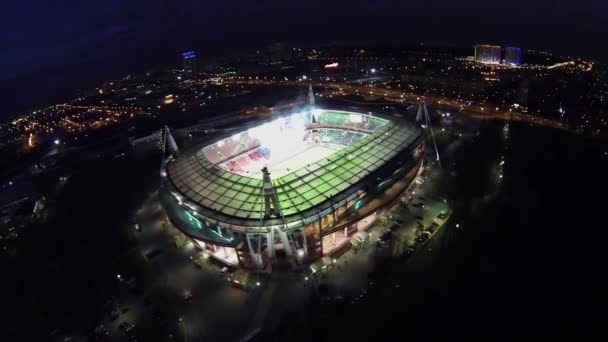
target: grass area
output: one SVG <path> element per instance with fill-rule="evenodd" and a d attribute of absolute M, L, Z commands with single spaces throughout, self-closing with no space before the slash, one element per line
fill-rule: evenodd
<path fill-rule="evenodd" d="M 441 131 L 435 134 L 435 140 L 440 151 L 442 150 L 451 143 L 454 139 L 451 132 L 447 131 Z"/>

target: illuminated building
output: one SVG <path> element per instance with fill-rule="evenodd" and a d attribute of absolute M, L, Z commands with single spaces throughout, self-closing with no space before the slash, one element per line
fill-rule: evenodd
<path fill-rule="evenodd" d="M 359 241 L 366 231 L 385 210 L 396 203 L 422 169 L 422 159 L 426 135 L 420 127 L 399 118 L 334 110 L 313 109 L 279 118 L 237 133 L 228 133 L 217 140 L 182 151 L 166 148 L 172 152 L 164 160 L 161 170 L 160 200 L 172 224 L 209 255 L 226 264 L 253 270 L 260 269 L 268 271 L 277 263 L 288 264 L 295 268 L 320 260 L 348 243 L 356 236 Z"/>
<path fill-rule="evenodd" d="M 500 64 L 501 60 L 501 47 L 496 45 L 475 45 L 475 61 L 479 63 L 488 64 Z"/>
<path fill-rule="evenodd" d="M 506 65 L 517 66 L 522 64 L 522 51 L 520 47 L 507 46 L 504 50 L 504 57 L 505 63 Z"/>
<path fill-rule="evenodd" d="M 187 74 L 194 75 L 197 71 L 197 64 L 196 55 L 194 51 L 190 51 L 182 53 L 183 65 L 183 71 Z"/>

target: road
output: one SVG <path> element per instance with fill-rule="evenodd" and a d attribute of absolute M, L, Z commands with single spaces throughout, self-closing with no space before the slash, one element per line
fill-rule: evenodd
<path fill-rule="evenodd" d="M 223 83 L 232 84 L 238 84 L 268 86 L 289 86 L 308 87 L 309 83 L 314 87 L 318 88 L 333 89 L 343 95 L 377 96 L 396 103 L 409 104 L 417 105 L 423 97 L 429 106 L 430 105 L 434 107 L 452 111 L 460 115 L 480 120 L 488 120 L 520 122 L 574 132 L 574 130 L 570 128 L 564 123 L 557 120 L 540 117 L 520 112 L 511 108 L 505 109 L 489 104 L 477 104 L 455 98 L 448 98 L 424 94 L 420 94 L 394 89 L 383 87 L 362 85 L 349 83 L 323 82 L 306 82 L 278 80 L 259 80 L 225 79 Z"/>

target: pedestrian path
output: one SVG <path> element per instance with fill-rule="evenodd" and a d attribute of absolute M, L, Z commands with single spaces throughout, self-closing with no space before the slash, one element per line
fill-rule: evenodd
<path fill-rule="evenodd" d="M 275 293 L 278 285 L 278 281 L 270 277 L 268 286 L 263 290 L 262 296 L 258 302 L 257 307 L 253 316 L 253 319 L 250 324 L 247 330 L 247 334 L 257 328 L 262 328 L 272 304 Z"/>

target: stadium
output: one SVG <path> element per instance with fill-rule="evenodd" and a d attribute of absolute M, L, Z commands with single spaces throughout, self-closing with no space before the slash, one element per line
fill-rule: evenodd
<path fill-rule="evenodd" d="M 217 137 L 214 142 L 189 148 L 166 157 L 161 167 L 160 200 L 172 224 L 191 239 L 193 243 L 212 257 L 226 264 L 246 269 L 269 271 L 280 266 L 298 269 L 337 251 L 354 239 L 365 239 L 367 228 L 388 208 L 396 203 L 422 169 L 425 137 L 424 129 L 395 116 L 318 108 L 276 118 L 239 132 Z"/>

